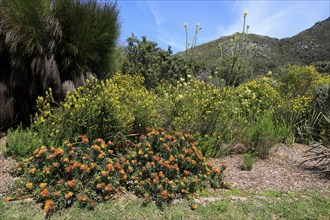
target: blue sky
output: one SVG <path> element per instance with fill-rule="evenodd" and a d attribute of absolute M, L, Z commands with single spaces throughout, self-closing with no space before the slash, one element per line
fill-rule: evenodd
<path fill-rule="evenodd" d="M 326 19 L 330 16 L 330 0 L 308 0 L 298 1 L 283 0 L 279 1 L 275 0 L 261 1 L 223 1 L 219 0 L 209 1 L 193 1 L 183 0 L 179 1 L 157 0 L 159 1 L 118 0 L 118 4 L 120 8 L 121 32 L 119 43 L 124 44 L 126 39 L 133 33 L 138 37 L 145 36 L 150 40 L 158 43 L 161 48 L 166 49 L 170 45 L 174 53 L 185 49 L 185 35 L 184 24 L 188 23 L 189 39 L 193 38 L 196 23 L 200 23 L 202 29 L 198 35 L 197 45 L 228 35 L 241 31 L 243 22 L 243 13 L 248 11 L 247 23 L 250 27 L 250 33 L 264 35 L 272 37 L 281 38 L 290 37 L 312 26 L 318 21 Z"/>

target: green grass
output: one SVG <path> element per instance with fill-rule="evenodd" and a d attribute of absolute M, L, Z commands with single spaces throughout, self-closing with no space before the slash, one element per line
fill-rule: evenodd
<path fill-rule="evenodd" d="M 316 191 L 310 192 L 296 192 L 288 194 L 273 190 L 268 190 L 261 193 L 250 193 L 235 189 L 222 192 L 217 192 L 207 193 L 207 197 L 213 196 L 218 199 L 213 202 L 201 202 L 196 210 L 192 211 L 190 207 L 193 202 L 185 200 L 179 203 L 169 205 L 162 211 L 151 203 L 143 206 L 143 201 L 139 199 L 130 198 L 110 201 L 99 205 L 93 210 L 82 209 L 78 207 L 74 207 L 57 212 L 50 218 L 55 220 L 64 219 L 95 219 L 99 220 L 106 219 L 174 219 L 221 219 L 292 219 L 296 220 L 301 219 L 330 219 L 330 203 L 329 196 Z M 4 220 L 15 219 L 44 219 L 44 214 L 40 207 L 32 203 L 6 203 L 0 200 L 0 219 Z M 200 195 L 199 200 L 202 201 L 204 196 Z M 234 199 L 238 197 L 243 199 Z"/>

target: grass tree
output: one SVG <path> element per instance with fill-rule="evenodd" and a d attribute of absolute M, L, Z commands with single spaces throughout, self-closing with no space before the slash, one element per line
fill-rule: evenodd
<path fill-rule="evenodd" d="M 36 97 L 44 92 L 47 88 L 51 87 L 58 98 L 63 97 L 62 84 L 67 80 L 72 80 L 76 87 L 84 84 L 84 75 L 90 71 L 100 78 L 106 77 L 113 69 L 115 44 L 119 33 L 119 12 L 116 3 L 107 2 L 99 3 L 95 0 L 0 0 L 0 110 L 0 128 L 10 121 L 15 121 L 15 114 L 26 119 L 31 111 Z"/>

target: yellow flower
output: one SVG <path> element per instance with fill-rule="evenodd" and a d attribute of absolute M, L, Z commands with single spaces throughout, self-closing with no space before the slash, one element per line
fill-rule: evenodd
<path fill-rule="evenodd" d="M 33 183 L 29 182 L 27 182 L 26 185 L 27 188 L 31 190 L 33 187 Z"/>

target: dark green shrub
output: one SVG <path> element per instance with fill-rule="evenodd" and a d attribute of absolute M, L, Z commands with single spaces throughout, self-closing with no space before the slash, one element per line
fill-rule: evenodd
<path fill-rule="evenodd" d="M 168 81 L 172 84 L 177 83 L 181 79 L 186 80 L 188 79 L 188 75 L 192 76 L 200 67 L 190 60 L 189 62 L 182 57 L 178 56 L 172 56 L 172 52 L 170 48 L 166 51 L 162 50 L 161 48 L 157 47 L 157 43 L 148 40 L 143 36 L 141 41 L 133 35 L 133 36 L 127 39 L 128 44 L 125 48 L 123 54 L 125 58 L 122 64 L 121 70 L 123 74 L 138 75 L 142 75 L 146 81 L 144 83 L 147 88 L 155 88 L 162 81 Z"/>
<path fill-rule="evenodd" d="M 274 121 L 274 115 L 270 112 L 265 112 L 258 117 L 254 123 L 251 120 L 250 123 L 251 123 L 249 127 L 245 129 L 245 133 L 244 134 L 246 139 L 245 144 L 251 151 L 261 158 L 264 159 L 268 157 L 271 150 L 275 144 L 281 142 L 283 137 L 277 133 L 276 123 Z"/>
<path fill-rule="evenodd" d="M 33 112 L 36 98 L 41 95 L 50 87 L 56 99 L 62 98 L 62 83 L 68 80 L 73 81 L 76 87 L 84 84 L 84 77 L 87 72 L 92 72 L 102 79 L 112 70 L 114 59 L 113 55 L 119 32 L 119 10 L 116 3 L 109 1 L 100 3 L 96 0 L 21 0 L 0 0 L 0 7 L 0 104 L 1 109 L 7 107 L 0 111 L 0 123 L 8 124 L 17 120 L 29 120 L 29 114 Z M 12 110 L 10 115 L 7 109 Z"/>

